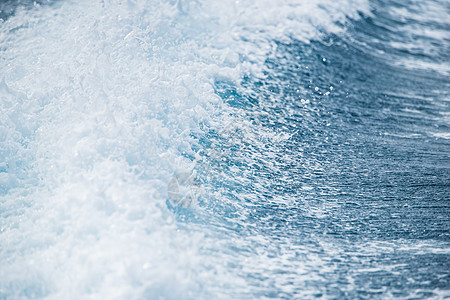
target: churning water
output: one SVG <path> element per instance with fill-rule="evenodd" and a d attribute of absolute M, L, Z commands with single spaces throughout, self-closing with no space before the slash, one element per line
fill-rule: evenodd
<path fill-rule="evenodd" d="M 0 233 L 0 299 L 193 299 L 450 298 L 450 3 L 446 0 L 166 0 L 44 0 L 40 1 L 10 0 L 0 3 Z"/>

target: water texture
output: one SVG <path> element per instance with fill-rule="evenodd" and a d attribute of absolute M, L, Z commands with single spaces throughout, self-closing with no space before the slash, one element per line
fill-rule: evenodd
<path fill-rule="evenodd" d="M 450 297 L 450 6 L 448 1 L 327 0 L 305 1 L 283 0 L 197 0 L 9 1 L 0 4 L 0 299 L 423 299 L 444 299 Z"/>

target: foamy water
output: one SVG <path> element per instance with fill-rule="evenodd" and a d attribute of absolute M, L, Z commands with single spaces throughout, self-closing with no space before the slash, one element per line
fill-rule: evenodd
<path fill-rule="evenodd" d="M 373 131 L 371 125 L 348 127 L 345 118 L 334 118 L 341 110 L 327 102 L 358 94 L 350 75 L 340 81 L 319 68 L 339 61 L 315 45 L 341 45 L 334 40 L 355 38 L 355 48 L 378 47 L 376 38 L 361 45 L 356 34 L 359 22 L 377 17 L 379 3 L 346 0 L 340 1 L 106 1 L 58 1 L 16 5 L 0 26 L 0 298 L 11 299 L 39 298 L 54 299 L 213 299 L 347 297 L 366 295 L 377 297 L 448 295 L 448 272 L 436 265 L 434 278 L 414 278 L 415 267 L 404 258 L 422 256 L 425 264 L 435 265 L 449 257 L 447 203 L 449 192 L 441 183 L 448 179 L 448 156 L 439 156 L 443 169 L 419 170 L 421 178 L 437 178 L 422 199 L 443 204 L 436 227 L 442 234 L 423 241 L 419 233 L 387 240 L 371 233 L 380 232 L 376 215 L 386 204 L 374 201 L 396 192 L 380 190 L 372 194 L 364 189 L 364 178 L 379 178 L 396 170 L 401 159 L 393 155 L 391 169 L 384 172 L 385 161 L 359 161 L 371 149 L 382 149 L 389 142 L 353 137 Z M 434 151 L 448 148 L 448 119 L 439 116 L 448 110 L 448 79 L 439 93 L 433 93 L 427 113 L 413 131 L 388 128 L 378 136 L 425 137 L 438 139 Z M 394 54 L 385 60 L 406 70 L 430 70 L 440 76 L 448 76 L 448 63 L 409 54 L 397 60 Z M 428 32 L 411 23 L 402 30 L 443 41 L 440 45 L 424 39 L 420 49 L 433 55 L 450 44 L 443 28 Z M 420 285 L 399 284 L 399 294 L 383 282 L 374 284 L 372 273 L 396 279 L 399 273 Z M 379 110 L 401 121 L 417 116 L 415 102 L 402 115 L 389 104 Z M 434 9 L 416 22 L 446 22 L 439 3 L 425 2 Z M 412 177 L 396 181 L 406 200 L 409 194 Z M 370 177 L 358 177 L 359 183 L 346 178 L 347 170 L 360 174 L 363 164 Z M 391 41 L 392 49 L 411 49 L 408 40 Z M 354 119 L 364 119 L 363 114 L 341 105 Z M 372 121 L 370 104 L 365 122 L 377 125 L 384 117 Z M 407 8 L 397 8 L 401 18 L 412 18 Z M 367 231 L 367 237 L 353 239 L 351 235 L 358 231 Z M 371 72 L 356 68 L 359 79 Z M 406 168 L 412 172 L 417 164 L 413 159 Z M 381 150 L 374 150 L 370 158 L 384 155 Z M 408 99 L 417 99 L 419 93 L 414 89 Z M 384 53 L 374 51 L 374 56 L 384 60 Z M 389 211 L 391 228 L 396 214 Z M 354 209 L 363 205 L 368 213 Z M 351 137 L 343 140 L 338 132 Z M 336 240 L 333 232 L 343 237 Z"/>

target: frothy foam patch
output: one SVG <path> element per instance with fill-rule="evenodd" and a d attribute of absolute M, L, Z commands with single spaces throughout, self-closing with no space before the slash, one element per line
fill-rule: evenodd
<path fill-rule="evenodd" d="M 365 10 L 366 1 L 321 1 L 299 4 L 294 1 L 153 1 L 63 1 L 29 10 L 19 10 L 0 26 L 0 91 L 1 95 L 0 126 L 1 143 L 0 154 L 0 228 L 0 297 L 13 298 L 31 297 L 66 298 L 154 298 L 160 295 L 175 299 L 192 298 L 207 291 L 217 295 L 227 292 L 217 289 L 240 285 L 244 291 L 247 284 L 234 270 L 225 269 L 226 263 L 237 259 L 223 252 L 221 258 L 214 258 L 218 240 L 225 238 L 212 232 L 207 240 L 204 235 L 207 229 L 193 230 L 179 227 L 166 203 L 171 178 L 194 169 L 197 151 L 195 135 L 203 134 L 206 127 L 219 130 L 227 121 L 226 106 L 215 92 L 214 83 L 218 80 L 226 80 L 238 84 L 243 75 L 261 76 L 265 61 L 276 41 L 302 40 L 306 42 L 328 32 L 339 32 L 346 17 L 356 17 L 358 9 Z"/>

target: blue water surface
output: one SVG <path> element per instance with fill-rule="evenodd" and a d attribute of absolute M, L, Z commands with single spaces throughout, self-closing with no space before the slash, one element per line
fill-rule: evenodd
<path fill-rule="evenodd" d="M 317 10 L 304 10 L 301 17 L 287 13 L 280 26 L 288 28 L 280 37 L 269 17 L 259 23 L 230 20 L 208 15 L 208 1 L 101 1 L 99 13 L 79 24 L 63 15 L 65 1 L 45 2 L 7 1 L 0 5 L 1 26 L 13 26 L 0 39 L 1 66 L 8 70 L 0 80 L 0 108 L 3 114 L 0 148 L 0 299 L 215 299 L 446 299 L 450 294 L 450 7 L 448 1 L 414 0 L 397 1 L 371 0 L 364 9 L 354 8 L 359 2 L 342 3 L 347 16 L 328 22 L 335 6 L 329 1 L 317 2 Z M 36 40 L 43 50 L 31 44 L 36 24 L 47 23 L 52 27 L 66 21 L 74 37 L 74 51 L 65 55 L 49 46 L 59 36 L 53 32 Z M 270 2 L 246 6 L 241 15 L 250 10 L 273 17 Z M 289 19 L 313 25 L 315 35 L 289 29 Z M 38 70 L 26 58 L 34 55 L 47 62 Z M 175 192 L 190 200 L 183 205 L 172 201 Z M 285 11 L 297 6 L 294 0 L 278 4 Z M 184 184 L 181 174 L 190 174 L 196 179 Z M 230 34 L 237 43 L 230 46 L 225 38 Z M 14 27 L 21 17 L 28 25 Z M 59 69 L 56 77 L 42 78 Z M 14 45 L 28 45 L 31 50 L 20 48 Z M 174 179 L 181 189 L 173 190 Z"/>

